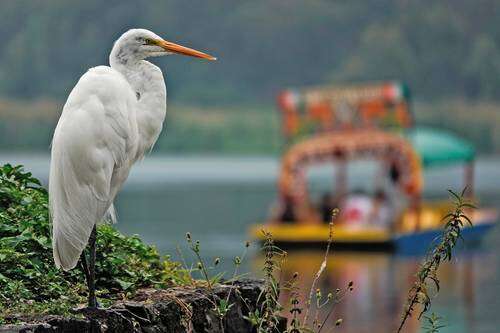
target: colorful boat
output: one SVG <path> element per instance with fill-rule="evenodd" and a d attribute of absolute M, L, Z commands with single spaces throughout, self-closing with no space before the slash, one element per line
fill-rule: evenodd
<path fill-rule="evenodd" d="M 341 211 L 335 223 L 334 240 L 337 248 L 377 250 L 382 249 L 395 249 L 409 253 L 424 248 L 440 235 L 443 225 L 442 217 L 452 208 L 447 201 L 426 201 L 422 199 L 423 183 L 423 169 L 439 166 L 462 165 L 465 193 L 470 199 L 474 197 L 473 177 L 475 153 L 474 147 L 467 141 L 448 132 L 430 128 L 419 128 L 414 126 L 414 118 L 410 110 L 409 88 L 402 84 L 389 82 L 345 87 L 321 87 L 297 91 L 287 90 L 278 95 L 278 104 L 281 111 L 286 145 L 282 155 L 278 183 L 278 199 L 269 220 L 262 224 L 251 226 L 250 233 L 254 238 L 262 240 L 262 229 L 270 230 L 276 242 L 286 246 L 324 244 L 329 238 L 328 213 L 334 206 L 340 206 Z M 360 159 L 375 161 L 382 167 L 378 187 L 373 195 L 362 193 L 350 193 L 346 176 L 349 162 Z M 331 195 L 326 196 L 319 208 L 312 204 L 308 191 L 307 170 L 313 166 L 326 163 L 335 165 L 335 186 Z M 493 227 L 497 219 L 497 210 L 481 208 L 469 212 L 474 226 L 466 226 L 463 234 L 466 242 L 477 242 Z"/>

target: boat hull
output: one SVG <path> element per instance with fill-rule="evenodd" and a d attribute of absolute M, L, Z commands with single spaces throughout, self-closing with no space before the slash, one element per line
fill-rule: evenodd
<path fill-rule="evenodd" d="M 393 245 L 394 249 L 403 254 L 417 254 L 427 250 L 429 246 L 435 243 L 441 239 L 442 230 L 427 230 L 429 231 L 418 232 L 396 236 L 393 240 Z M 467 246 L 477 246 L 494 226 L 495 223 L 491 222 L 492 223 L 484 223 L 470 227 L 471 226 L 465 227 L 462 230 L 463 243 Z"/>
<path fill-rule="evenodd" d="M 431 245 L 441 238 L 443 228 L 432 228 L 422 231 L 407 232 L 402 234 L 394 234 L 387 230 L 365 226 L 353 228 L 340 225 L 333 226 L 333 250 L 378 251 L 394 251 L 407 254 L 417 254 L 427 251 Z M 331 228 L 327 225 L 309 224 L 305 223 L 287 224 L 275 224 L 255 225 L 251 227 L 250 234 L 255 239 L 261 241 L 265 239 L 262 230 L 270 232 L 276 244 L 284 249 L 324 247 L 328 242 Z M 477 215 L 473 225 L 465 225 L 462 230 L 463 241 L 466 246 L 473 246 L 478 244 L 496 224 L 497 216 L 496 211 L 486 210 Z"/>

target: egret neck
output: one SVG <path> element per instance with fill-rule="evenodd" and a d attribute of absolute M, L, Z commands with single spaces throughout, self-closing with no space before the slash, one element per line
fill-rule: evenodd
<path fill-rule="evenodd" d="M 136 58 L 134 53 L 127 52 L 127 49 L 121 47 L 116 43 L 109 58 L 111 68 L 121 73 L 129 83 L 137 98 L 136 113 L 138 133 L 141 139 L 135 159 L 139 159 L 143 157 L 145 153 L 151 150 L 162 129 L 162 125 L 166 115 L 166 87 L 162 72 L 160 68 L 148 61 Z"/>

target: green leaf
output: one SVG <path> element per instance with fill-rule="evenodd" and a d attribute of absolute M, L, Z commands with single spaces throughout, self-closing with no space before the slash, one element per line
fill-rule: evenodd
<path fill-rule="evenodd" d="M 119 284 L 121 288 L 125 291 L 130 288 L 133 284 L 132 282 L 129 282 L 118 279 L 115 279 L 115 281 Z"/>
<path fill-rule="evenodd" d="M 461 200 L 461 196 L 458 195 L 458 194 L 453 191 L 449 189 L 448 190 L 448 191 L 456 200 L 460 202 Z"/>

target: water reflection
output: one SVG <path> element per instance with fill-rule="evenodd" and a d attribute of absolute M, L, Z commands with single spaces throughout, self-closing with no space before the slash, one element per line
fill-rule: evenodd
<path fill-rule="evenodd" d="M 354 282 L 355 289 L 335 308 L 327 323 L 330 330 L 338 318 L 343 318 L 341 333 L 382 333 L 393 332 L 397 327 L 409 289 L 413 283 L 421 258 L 400 256 L 383 253 L 358 253 L 338 252 L 330 255 L 327 267 L 319 281 L 318 285 L 324 295 L 338 288 L 344 288 L 350 281 Z M 478 314 L 487 305 L 478 301 L 484 296 L 478 289 L 495 281 L 491 279 L 498 269 L 495 256 L 479 251 L 461 253 L 452 264 L 445 264 L 440 268 L 439 276 L 443 288 L 433 302 L 432 310 L 444 317 L 447 325 L 441 332 L 498 332 L 495 330 L 488 330 L 489 324 L 481 322 Z M 288 280 L 295 272 L 299 272 L 299 285 L 305 298 L 313 281 L 314 275 L 320 266 L 324 256 L 323 251 L 292 251 L 288 253 L 288 258 L 283 267 L 283 279 Z M 404 332 L 420 332 L 421 325 L 414 316 L 408 322 Z M 318 311 L 320 319 L 324 318 L 332 307 L 328 306 Z M 287 291 L 281 295 L 281 304 L 288 304 L 290 295 Z M 255 271 L 262 263 L 262 257 L 257 257 L 254 262 Z"/>

